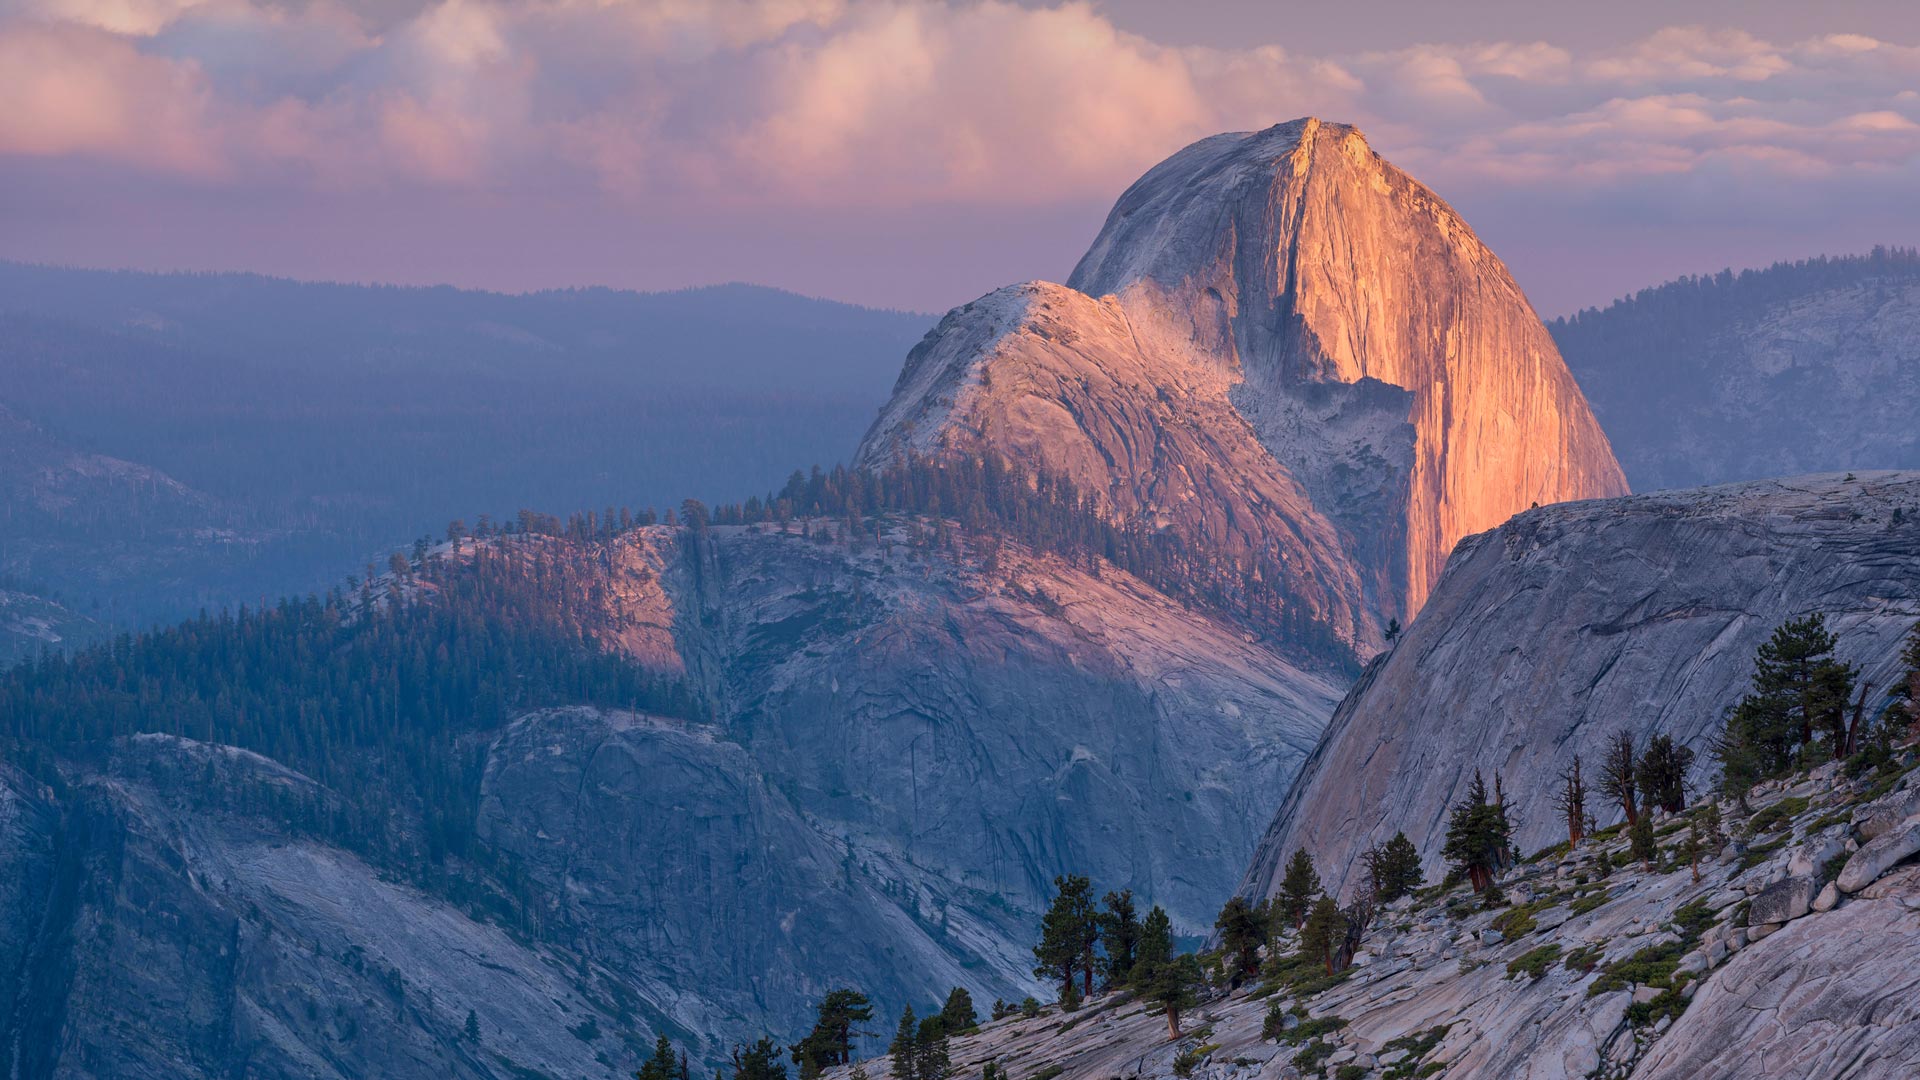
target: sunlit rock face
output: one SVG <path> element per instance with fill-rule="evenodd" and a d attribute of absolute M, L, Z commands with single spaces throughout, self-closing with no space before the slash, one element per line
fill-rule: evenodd
<path fill-rule="evenodd" d="M 1749 684 L 1755 650 L 1783 621 L 1820 611 L 1875 700 L 1897 680 L 1902 646 L 1920 614 L 1920 472 L 1864 473 L 1757 482 L 1582 502 L 1530 511 L 1460 544 L 1425 610 L 1391 652 L 1375 661 L 1348 694 L 1262 843 L 1241 889 L 1253 897 L 1273 891 L 1293 850 L 1303 847 L 1315 857 L 1331 890 L 1358 882 L 1358 854 L 1402 831 L 1421 849 L 1431 877 L 1439 876 L 1448 807 L 1461 798 L 1474 770 L 1501 775 L 1518 823 L 1515 842 L 1526 853 L 1565 839 L 1554 813 L 1555 777 L 1581 754 L 1592 791 L 1607 737 L 1624 728 L 1642 738 L 1661 732 L 1696 750 L 1695 787 L 1711 779 L 1710 740 Z M 1604 826 L 1620 813 L 1589 801 Z"/>
<path fill-rule="evenodd" d="M 1142 514 L 1238 555 L 1264 553 L 1288 569 L 1281 587 L 1360 648 L 1373 646 L 1387 617 L 1406 618 L 1422 604 L 1454 543 L 1532 505 L 1625 493 L 1627 485 L 1606 441 L 1543 326 L 1505 268 L 1443 200 L 1375 154 L 1355 128 L 1305 119 L 1255 133 L 1222 134 L 1192 145 L 1153 169 L 1123 195 L 1065 289 L 1040 282 L 1000 291 L 952 313 L 910 356 L 895 395 L 861 448 L 868 462 L 902 450 L 989 450 L 1073 477 L 1123 513 Z"/>

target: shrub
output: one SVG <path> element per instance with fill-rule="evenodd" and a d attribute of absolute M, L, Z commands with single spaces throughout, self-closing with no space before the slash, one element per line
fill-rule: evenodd
<path fill-rule="evenodd" d="M 1689 942 L 1680 941 L 1644 948 L 1627 958 L 1606 966 L 1601 977 L 1588 988 L 1587 996 L 1592 997 L 1632 985 L 1642 985 L 1668 989 L 1673 988 L 1673 976 L 1679 960 L 1689 948 Z"/>
<path fill-rule="evenodd" d="M 1738 868 L 1743 871 L 1758 866 L 1784 847 L 1791 837 L 1784 836 L 1770 843 L 1751 847 L 1742 858 Z"/>
<path fill-rule="evenodd" d="M 1569 907 L 1572 914 L 1576 916 L 1585 914 L 1593 911 L 1604 905 L 1609 899 L 1607 892 L 1603 889 L 1575 900 Z"/>
<path fill-rule="evenodd" d="M 1585 974 L 1590 973 L 1597 965 L 1604 952 L 1598 945 L 1588 945 L 1567 954 L 1565 960 L 1565 966 L 1570 970 Z"/>
<path fill-rule="evenodd" d="M 1318 1071 L 1323 1061 L 1335 1052 L 1333 1046 L 1321 1040 L 1314 1040 L 1293 1056 L 1292 1063 L 1304 1073 Z"/>
<path fill-rule="evenodd" d="M 1777 828 L 1806 811 L 1810 804 L 1808 798 L 1795 796 L 1784 798 L 1755 814 L 1748 825 L 1752 834 L 1757 836 Z"/>
<path fill-rule="evenodd" d="M 1366 1076 L 1368 1071 L 1365 1067 L 1352 1063 L 1341 1065 L 1336 1071 L 1335 1080 L 1361 1080 Z"/>
<path fill-rule="evenodd" d="M 1532 979 L 1539 979 L 1561 954 L 1561 947 L 1557 944 L 1548 944 L 1531 950 L 1507 965 L 1507 972 L 1510 977 L 1523 974 Z"/>
<path fill-rule="evenodd" d="M 1535 930 L 1536 924 L 1533 915 L 1551 905 L 1548 901 L 1536 901 L 1529 904 L 1511 908 L 1495 917 L 1490 924 L 1491 928 L 1498 931 L 1507 939 L 1516 939 Z"/>
<path fill-rule="evenodd" d="M 1284 1030 L 1276 1037 L 1278 1041 L 1291 1045 L 1299 1045 L 1341 1029 L 1347 1025 L 1346 1020 L 1336 1016 L 1328 1016 L 1318 1018 L 1306 1019 L 1290 1030 Z"/>

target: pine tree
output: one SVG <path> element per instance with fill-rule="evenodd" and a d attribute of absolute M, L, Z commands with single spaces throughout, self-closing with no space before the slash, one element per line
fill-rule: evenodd
<path fill-rule="evenodd" d="M 464 1026 L 464 1033 L 467 1041 L 477 1044 L 480 1040 L 481 1034 L 477 1016 L 474 1010 L 470 1009 L 467 1014 Z"/>
<path fill-rule="evenodd" d="M 1603 795 L 1620 805 L 1627 823 L 1631 825 L 1639 819 L 1637 793 L 1638 789 L 1636 769 L 1638 758 L 1634 737 L 1629 731 L 1621 730 L 1610 738 L 1600 774 L 1600 790 Z"/>
<path fill-rule="evenodd" d="M 1476 892 L 1489 894 L 1496 873 L 1507 864 L 1511 850 L 1511 829 L 1503 803 L 1490 800 L 1482 775 L 1476 770 L 1465 798 L 1451 812 L 1446 844 L 1442 852 L 1458 871 L 1465 874 Z"/>
<path fill-rule="evenodd" d="M 1644 806 L 1650 809 L 1657 806 L 1672 814 L 1685 809 L 1687 793 L 1687 773 L 1694 761 L 1694 752 L 1685 746 L 1678 744 L 1669 736 L 1662 734 L 1651 738 L 1639 761 L 1637 778 Z"/>
<path fill-rule="evenodd" d="M 915 1080 L 945 1080 L 952 1073 L 948 1031 L 939 1016 L 932 1016 L 921 1021 L 915 1036 L 913 1051 Z"/>
<path fill-rule="evenodd" d="M 1554 800 L 1555 808 L 1567 829 L 1569 847 L 1577 847 L 1584 838 L 1586 817 L 1586 790 L 1581 758 L 1576 753 L 1570 766 L 1561 772 Z"/>
<path fill-rule="evenodd" d="M 675 1080 L 677 1073 L 677 1059 L 670 1041 L 665 1034 L 657 1036 L 654 1052 L 635 1074 L 637 1080 Z"/>
<path fill-rule="evenodd" d="M 1920 622 L 1916 622 L 1901 657 L 1906 669 L 1900 681 L 1891 693 L 1901 704 L 1901 708 L 1894 713 L 1905 721 L 1906 731 L 1901 733 L 1909 738 L 1920 734 Z M 1894 722 L 1890 715 L 1888 723 Z"/>
<path fill-rule="evenodd" d="M 1253 975 L 1259 971 L 1259 950 L 1266 937 L 1266 929 L 1253 908 L 1243 897 L 1234 896 L 1224 905 L 1215 925 L 1225 952 L 1232 957 L 1240 975 Z"/>
<path fill-rule="evenodd" d="M 732 1052 L 731 1059 L 734 1070 L 734 1080 L 787 1080 L 788 1073 L 785 1064 L 781 1062 L 778 1048 L 770 1038 L 762 1038 L 755 1043 L 745 1046 L 736 1046 Z"/>
<path fill-rule="evenodd" d="M 1152 963 L 1164 963 L 1171 960 L 1174 954 L 1170 918 L 1159 905 L 1153 905 L 1143 922 L 1136 960 L 1136 966 Z"/>
<path fill-rule="evenodd" d="M 1087 991 L 1091 995 L 1096 942 L 1098 938 L 1098 926 L 1092 901 L 1090 880 L 1083 876 L 1067 875 L 1055 878 L 1056 895 L 1043 919 L 1041 942 L 1032 949 L 1037 962 L 1034 972 L 1036 977 L 1058 979 L 1062 985 L 1061 1000 L 1079 996 L 1072 988 L 1075 973 L 1084 967 Z"/>
<path fill-rule="evenodd" d="M 1288 923 L 1297 929 L 1304 923 L 1316 897 L 1320 894 L 1322 886 L 1311 857 L 1303 849 L 1297 849 L 1289 862 L 1277 898 L 1281 913 Z"/>
<path fill-rule="evenodd" d="M 1136 961 L 1141 929 L 1130 889 L 1117 892 L 1108 892 L 1103 899 L 1104 910 L 1098 917 L 1098 926 L 1104 959 L 1104 976 L 1107 987 L 1124 986 L 1129 980 L 1132 966 Z"/>
<path fill-rule="evenodd" d="M 1387 904 L 1411 893 L 1420 886 L 1422 875 L 1418 851 L 1403 832 L 1397 832 L 1385 845 L 1366 854 L 1364 863 L 1373 899 L 1380 904 Z"/>
<path fill-rule="evenodd" d="M 1180 1022 L 1181 1013 L 1196 1004 L 1195 988 L 1200 984 L 1202 977 L 1198 961 L 1190 954 L 1183 954 L 1178 957 L 1143 959 L 1136 969 L 1136 982 L 1144 999 L 1160 1008 L 1167 1020 L 1170 1039 L 1177 1040 L 1182 1037 Z"/>
<path fill-rule="evenodd" d="M 792 1059 L 804 1077 L 812 1076 L 827 1068 L 849 1063 L 852 1059 L 854 1038 L 859 1034 L 855 1026 L 872 1020 L 872 1010 L 870 1000 L 858 991 L 843 988 L 830 991 L 817 1006 L 816 1022 L 806 1037 L 790 1048 Z"/>
<path fill-rule="evenodd" d="M 939 1015 L 939 1019 L 947 1032 L 956 1034 L 971 1031 L 979 1025 L 974 1004 L 969 992 L 963 987 L 956 986 L 950 992 Z"/>
<path fill-rule="evenodd" d="M 896 1080 L 920 1080 L 917 1073 L 916 1046 L 919 1024 L 912 1008 L 909 1004 L 904 1008 L 893 1038 L 887 1047 L 891 1060 L 891 1076 Z"/>
<path fill-rule="evenodd" d="M 1657 848 L 1651 815 L 1644 815 L 1629 828 L 1630 848 L 1632 856 L 1640 861 L 1650 869 L 1657 856 Z"/>
<path fill-rule="evenodd" d="M 1746 739 L 1757 751 L 1762 772 L 1774 776 L 1791 769 L 1797 751 L 1825 732 L 1831 737 L 1836 756 L 1844 749 L 1845 712 L 1856 670 L 1834 659 L 1836 639 L 1826 628 L 1823 614 L 1816 614 L 1784 623 L 1756 652 L 1752 688 L 1737 714 L 1747 724 Z"/>
<path fill-rule="evenodd" d="M 1300 952 L 1302 956 L 1324 965 L 1327 975 L 1335 974 L 1335 953 L 1346 938 L 1347 920 L 1332 898 L 1322 896 L 1314 904 L 1301 932 Z"/>

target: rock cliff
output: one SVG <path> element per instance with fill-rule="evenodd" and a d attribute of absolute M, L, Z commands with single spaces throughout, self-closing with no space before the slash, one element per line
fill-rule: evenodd
<path fill-rule="evenodd" d="M 1370 650 L 1385 619 L 1417 611 L 1454 542 L 1533 504 L 1625 493 L 1625 481 L 1552 340 L 1503 266 L 1444 201 L 1373 153 L 1356 129 L 1306 118 L 1259 132 L 1212 136 L 1158 164 L 1122 196 L 1065 288 L 1038 282 L 1002 291 L 952 313 L 918 346 L 860 454 L 869 463 L 905 449 L 1000 453 L 1035 468 L 1070 476 L 1121 514 L 1140 515 L 1235 555 L 1276 561 L 1284 590 L 1349 640 Z"/>
<path fill-rule="evenodd" d="M 1294 848 L 1313 853 L 1333 887 L 1351 882 L 1357 854 L 1403 830 L 1436 869 L 1448 810 L 1475 769 L 1502 775 L 1521 822 L 1515 839 L 1524 851 L 1553 841 L 1552 781 L 1577 753 L 1593 768 L 1607 736 L 1625 726 L 1643 737 L 1662 732 L 1700 752 L 1695 782 L 1708 779 L 1707 741 L 1748 683 L 1755 648 L 1785 619 L 1825 612 L 1844 658 L 1858 665 L 1875 699 L 1893 684 L 1901 642 L 1920 615 L 1920 474 L 1860 473 L 1741 484 L 1540 508 L 1460 544 L 1427 607 L 1392 651 L 1377 659 L 1343 700 L 1323 741 L 1265 837 L 1242 888 L 1252 896 L 1268 895 Z"/>
<path fill-rule="evenodd" d="M 57 796 L 20 777 L 0 809 L 0 897 L 0 1002 L 29 1001 L 16 1038 L 35 1075 L 107 1060 L 114 1076 L 314 1075 L 607 1076 L 634 1067 L 632 1048 L 663 1032 L 712 1063 L 736 1040 L 798 1030 L 818 997 L 843 984 L 864 988 L 887 1012 L 967 986 L 982 1000 L 1035 993 L 1029 939 L 1055 874 L 1079 872 L 1167 907 L 1183 936 L 1204 933 L 1339 694 L 1336 682 L 1297 668 L 1235 626 L 1185 608 L 1110 565 L 998 546 L 992 555 L 914 544 L 910 522 L 852 541 L 831 521 L 776 527 L 644 528 L 592 548 L 593 577 L 551 580 L 603 609 L 596 633 L 645 667 L 687 678 L 711 705 L 712 724 L 587 708 L 543 709 L 468 739 L 479 752 L 478 836 L 489 868 L 529 911 L 506 925 L 469 890 L 387 880 L 386 867 L 312 837 L 300 823 L 332 794 L 263 757 L 156 735 L 59 751 L 66 792 Z M 493 554 L 539 561 L 573 541 L 531 535 L 490 543 Z M 113 947 L 142 956 L 155 985 L 115 980 Z M 485 1032 L 483 1054 L 462 1040 L 469 1008 Z M 47 884 L 67 871 L 81 900 Z M 381 588 L 431 588 L 384 578 Z"/>

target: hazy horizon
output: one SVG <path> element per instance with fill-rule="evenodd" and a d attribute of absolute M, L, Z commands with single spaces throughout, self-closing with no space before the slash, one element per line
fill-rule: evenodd
<path fill-rule="evenodd" d="M 713 4 L 423 0 L 13 0 L 0 6 L 0 93 L 19 106 L 0 119 L 0 258 L 78 266 L 162 270 L 241 270 L 299 279 L 441 284 L 514 292 L 589 285 L 656 291 L 738 280 L 881 309 L 941 312 L 1013 280 L 1063 280 L 1128 182 L 1196 138 L 1314 115 L 1358 125 L 1378 151 L 1451 202 L 1510 267 L 1543 316 L 1562 314 L 1685 274 L 1916 242 L 1905 210 L 1920 164 L 1920 16 L 1901 4 L 1859 2 L 1779 11 L 1711 0 L 1672 7 L 1632 0 L 1594 14 L 1490 0 L 1433 11 L 1391 0 L 1318 8 L 1224 2 L 1169 11 L 1151 3 L 802 2 Z"/>

